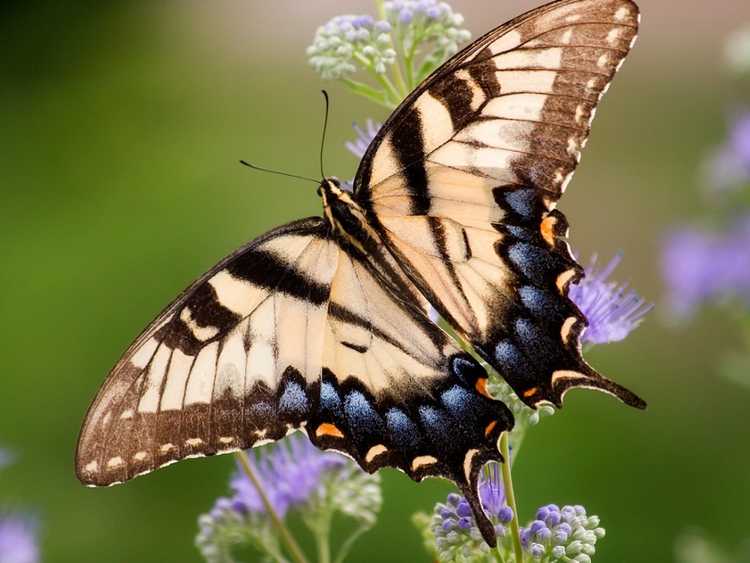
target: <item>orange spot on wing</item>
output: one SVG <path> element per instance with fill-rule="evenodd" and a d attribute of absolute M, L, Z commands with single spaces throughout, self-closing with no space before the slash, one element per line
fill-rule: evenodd
<path fill-rule="evenodd" d="M 539 391 L 538 387 L 532 387 L 532 388 L 525 390 L 522 394 L 524 398 L 528 398 L 534 395 Z"/>
<path fill-rule="evenodd" d="M 551 247 L 555 247 L 555 240 L 554 227 L 557 221 L 557 219 L 553 216 L 548 216 L 543 219 L 540 225 L 540 230 L 541 234 L 544 239 Z"/>
<path fill-rule="evenodd" d="M 342 438 L 345 436 L 338 427 L 331 423 L 321 423 L 317 428 L 315 433 L 317 437 L 327 436 L 331 437 Z"/>
<path fill-rule="evenodd" d="M 481 394 L 489 398 L 492 398 L 487 389 L 487 378 L 481 378 L 476 381 L 475 385 L 475 389 Z"/>
<path fill-rule="evenodd" d="M 497 421 L 491 421 L 486 427 L 484 433 L 486 437 L 490 437 L 489 436 L 492 432 L 497 424 Z"/>

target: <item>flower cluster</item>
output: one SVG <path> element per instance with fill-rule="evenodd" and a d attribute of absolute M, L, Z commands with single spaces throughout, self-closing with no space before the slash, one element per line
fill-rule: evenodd
<path fill-rule="evenodd" d="M 691 228 L 683 228 L 672 233 L 668 238 L 664 248 L 663 265 L 663 275 L 668 288 L 672 310 L 680 316 L 685 316 L 691 313 L 699 306 L 705 303 L 715 303 L 732 299 L 750 309 L 750 219 L 749 214 L 735 222 L 726 232 L 721 233 Z"/>
<path fill-rule="evenodd" d="M 384 3 L 386 17 L 393 27 L 397 42 L 401 46 L 409 80 L 418 82 L 448 57 L 457 52 L 461 44 L 467 41 L 471 36 L 470 32 L 462 27 L 464 20 L 462 15 L 454 12 L 447 3 L 434 0 L 395 0 Z M 417 59 L 422 59 L 421 65 L 415 69 Z"/>
<path fill-rule="evenodd" d="M 444 503 L 438 503 L 431 518 L 421 514 L 415 517 L 415 523 L 422 529 L 428 549 L 436 553 L 441 561 L 468 561 L 483 557 L 490 553 L 490 548 L 482 538 L 469 504 L 463 496 L 451 492 Z M 507 525 L 513 518 L 513 511 L 507 504 L 500 474 L 499 463 L 490 463 L 479 478 L 479 494 L 482 505 L 493 524 L 499 542 L 503 542 L 508 535 Z"/>
<path fill-rule="evenodd" d="M 433 0 L 396 0 L 383 3 L 379 8 L 379 19 L 366 15 L 348 15 L 336 16 L 317 30 L 312 43 L 307 50 L 309 64 L 325 79 L 339 79 L 353 92 L 392 109 L 431 72 L 449 56 L 457 51 L 460 44 L 469 39 L 471 33 L 462 28 L 463 18 L 446 3 Z M 373 79 L 375 86 L 354 78 L 357 73 L 367 74 Z"/>
<path fill-rule="evenodd" d="M 346 77 L 357 72 L 359 65 L 380 75 L 386 74 L 387 66 L 395 63 L 396 53 L 392 46 L 390 35 L 391 27 L 388 22 L 381 20 L 377 21 L 369 15 L 343 15 L 335 17 L 317 30 L 312 44 L 307 50 L 310 64 L 325 79 L 337 79 Z"/>
<path fill-rule="evenodd" d="M 460 558 L 469 558 L 478 553 L 489 553 L 489 547 L 483 540 L 468 502 L 460 495 L 452 493 L 447 496 L 446 502 L 437 504 L 432 518 L 431 525 L 435 548 L 440 555 L 441 560 L 450 561 Z M 495 527 L 495 533 L 500 540 L 507 536 L 507 525 L 513 518 L 513 510 L 507 505 L 501 479 L 499 464 L 493 463 L 486 473 L 481 474 L 479 485 L 479 496 L 485 510 Z"/>
<path fill-rule="evenodd" d="M 727 352 L 719 365 L 719 373 L 741 384 L 750 385 L 750 315 L 750 223 L 750 108 L 750 99 L 745 99 L 744 104 L 735 102 L 736 109 L 731 112 L 731 119 L 724 142 L 710 154 L 704 166 L 709 205 L 705 207 L 705 216 L 698 220 L 702 227 L 689 225 L 676 228 L 665 238 L 662 255 L 663 278 L 668 291 L 667 298 L 675 318 L 685 320 L 701 307 L 711 305 L 730 305 L 724 309 L 735 321 L 744 345 L 736 350 Z M 750 27 L 730 35 L 726 49 L 729 70 L 740 80 L 750 71 Z"/>
<path fill-rule="evenodd" d="M 596 550 L 595 546 L 598 540 L 604 537 L 605 531 L 600 525 L 600 518 L 595 515 L 587 515 L 585 508 L 579 505 L 572 506 L 566 505 L 561 508 L 553 503 L 537 509 L 536 519 L 527 526 L 521 530 L 521 543 L 534 560 L 557 561 L 573 561 L 585 563 L 589 563 Z"/>
<path fill-rule="evenodd" d="M 620 341 L 627 337 L 642 321 L 644 317 L 653 307 L 626 285 L 607 280 L 621 261 L 621 256 L 617 255 L 602 269 L 597 269 L 597 256 L 592 257 L 585 276 L 578 284 L 571 285 L 569 292 L 570 299 L 577 305 L 588 321 L 588 325 L 581 338 L 582 344 L 599 344 Z"/>
<path fill-rule="evenodd" d="M 750 348 L 750 326 L 747 315 L 750 308 L 750 248 L 750 108 L 750 98 L 738 104 L 740 109 L 731 112 L 732 119 L 724 142 L 708 156 L 706 178 L 709 189 L 708 205 L 701 223 L 712 225 L 709 229 L 685 226 L 674 229 L 665 239 L 662 260 L 663 277 L 668 291 L 668 299 L 672 310 L 678 318 L 686 318 L 700 306 L 728 302 L 740 306 L 732 308 L 732 314 L 744 325 L 748 348 Z M 737 77 L 750 69 L 750 27 L 731 35 L 726 46 L 729 70 Z M 745 367 L 750 366 L 750 351 L 746 350 Z"/>
<path fill-rule="evenodd" d="M 248 462 L 275 514 L 282 519 L 292 510 L 299 512 L 308 526 L 316 535 L 328 532 L 330 518 L 335 511 L 348 516 L 359 522 L 361 530 L 369 529 L 374 523 L 382 502 L 378 475 L 372 476 L 363 472 L 350 461 L 338 454 L 322 452 L 301 435 L 293 435 L 263 452 L 258 458 L 250 454 Z M 259 490 L 243 470 L 238 468 L 230 480 L 231 496 L 219 498 L 209 512 L 199 517 L 199 530 L 195 543 L 206 560 L 212 563 L 229 562 L 232 548 L 238 544 L 248 543 L 269 554 L 281 556 L 282 550 Z"/>
<path fill-rule="evenodd" d="M 7 512 L 0 512 L 0 563 L 37 563 L 40 559 L 39 549 L 37 543 L 38 525 L 34 518 L 27 515 Z M 14 459 L 14 455 L 6 450 L 0 448 L 0 468 L 9 465 Z"/>
<path fill-rule="evenodd" d="M 589 562 L 594 554 L 596 542 L 606 535 L 597 516 L 588 516 L 583 506 L 565 506 L 561 508 L 551 503 L 539 508 L 536 513 L 536 518 L 520 531 L 522 548 L 532 560 Z M 460 495 L 451 492 L 444 503 L 437 504 L 431 518 L 424 516 L 415 518 L 417 525 L 422 527 L 428 549 L 434 553 L 441 562 L 496 561 L 489 547 L 482 538 L 467 501 Z M 494 525 L 498 541 L 498 550 L 505 560 L 513 560 L 512 539 L 507 525 L 513 520 L 513 510 L 507 505 L 498 463 L 489 463 L 479 483 L 479 495 L 483 506 Z"/>
<path fill-rule="evenodd" d="M 302 505 L 310 500 L 312 496 L 320 491 L 323 475 L 346 464 L 346 459 L 339 454 L 322 452 L 316 448 L 306 439 L 299 435 L 295 435 L 274 448 L 272 452 L 256 461 L 250 456 L 249 463 L 254 469 L 267 496 L 276 513 L 283 517 L 289 509 Z M 230 486 L 234 493 L 231 499 L 232 508 L 239 513 L 262 513 L 266 511 L 258 491 L 254 484 L 250 482 L 244 472 L 238 468 L 230 481 Z"/>

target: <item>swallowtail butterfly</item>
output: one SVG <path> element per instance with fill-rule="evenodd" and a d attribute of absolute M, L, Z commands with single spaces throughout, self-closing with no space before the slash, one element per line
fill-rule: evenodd
<path fill-rule="evenodd" d="M 333 178 L 324 178 L 319 187 L 324 214 L 284 225 L 248 243 L 193 283 L 138 337 L 110 373 L 88 411 L 78 445 L 75 468 L 82 483 L 95 486 L 116 484 L 185 458 L 230 452 L 275 440 L 302 429 L 316 446 L 348 453 L 367 472 L 394 465 L 415 480 L 437 475 L 454 481 L 469 500 L 486 541 L 494 546 L 494 531 L 479 502 L 476 482 L 483 463 L 501 457 L 496 446 L 499 434 L 514 427 L 510 409 L 487 394 L 487 371 L 427 317 L 430 304 L 531 408 L 548 401 L 559 407 L 567 390 L 578 386 L 605 391 L 638 408 L 646 404 L 632 393 L 598 374 L 582 359 L 579 338 L 587 323 L 566 292 L 583 275 L 567 244 L 568 222 L 556 206 L 578 163 L 596 107 L 635 41 L 639 18 L 638 7 L 629 0 L 558 0 L 514 19 L 479 38 L 435 71 L 389 117 L 362 159 L 350 194 Z"/>

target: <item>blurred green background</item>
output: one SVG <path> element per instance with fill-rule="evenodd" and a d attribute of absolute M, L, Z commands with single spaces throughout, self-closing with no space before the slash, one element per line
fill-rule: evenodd
<path fill-rule="evenodd" d="M 0 475 L 0 505 L 35 510 L 40 519 L 44 561 L 199 561 L 193 542 L 197 516 L 226 492 L 232 457 L 185 462 L 123 486 L 104 490 L 85 489 L 74 479 L 73 454 L 81 419 L 100 382 L 126 346 L 154 315 L 196 276 L 245 241 L 280 223 L 321 212 L 319 201 L 310 185 L 247 170 L 236 163 L 241 158 L 315 177 L 322 110 L 319 88 L 327 86 L 333 98 L 326 169 L 342 177 L 352 177 L 356 161 L 342 148 L 353 120 L 385 117 L 380 110 L 321 80 L 306 66 L 303 50 L 318 25 L 337 13 L 371 11 L 367 2 L 194 2 L 10 3 L 1 8 L 0 136 L 0 320 L 3 364 L 0 445 L 16 451 L 20 460 Z M 687 327 L 671 326 L 657 308 L 642 328 L 623 343 L 599 347 L 590 354 L 591 363 L 650 401 L 647 412 L 631 411 L 603 395 L 578 391 L 568 398 L 565 409 L 530 433 L 514 472 L 523 520 L 541 503 L 580 503 L 601 516 L 608 533 L 597 553 L 596 562 L 671 561 L 675 536 L 688 527 L 701 527 L 722 543 L 733 546 L 746 534 L 750 501 L 747 409 L 748 393 L 717 376 L 717 361 L 737 343 L 729 322 L 717 313 L 704 313 Z M 720 63 L 723 36 L 750 13 L 746 0 L 702 1 L 643 0 L 644 22 L 639 43 L 600 109 L 583 163 L 562 206 L 572 225 L 572 244 L 581 255 L 626 253 L 618 277 L 658 304 L 664 295 L 659 272 L 659 248 L 665 229 L 700 212 L 706 201 L 699 190 L 698 171 L 703 154 L 723 136 L 729 88 Z M 450 485 L 436 480 L 417 485 L 393 470 L 383 475 L 385 505 L 377 528 L 359 542 L 351 561 L 427 561 L 409 516 L 445 497 Z M 476 35 L 536 4 L 528 1 L 463 2 L 452 2 Z"/>

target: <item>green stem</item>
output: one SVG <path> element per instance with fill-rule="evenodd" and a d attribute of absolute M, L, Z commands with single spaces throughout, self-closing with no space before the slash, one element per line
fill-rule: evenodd
<path fill-rule="evenodd" d="M 330 563 L 331 559 L 330 538 L 331 519 L 332 515 L 328 507 L 324 507 L 321 514 L 314 527 L 314 536 L 315 534 L 318 550 L 318 563 Z"/>
<path fill-rule="evenodd" d="M 330 533 L 330 529 L 321 530 L 320 534 L 317 539 L 318 543 L 318 563 L 330 563 L 331 559 L 330 541 L 329 539 Z"/>
<path fill-rule="evenodd" d="M 308 563 L 301 549 L 289 530 L 284 524 L 268 498 L 258 477 L 250 463 L 247 453 L 243 450 L 236 453 L 236 456 L 239 461 L 243 471 L 256 489 L 267 513 L 282 539 L 287 546 L 293 559 L 297 563 Z"/>
<path fill-rule="evenodd" d="M 347 556 L 356 540 L 363 534 L 369 530 L 371 526 L 368 524 L 363 524 L 356 529 L 342 544 L 336 557 L 333 563 L 343 563 L 346 556 Z"/>
<path fill-rule="evenodd" d="M 400 95 L 397 96 L 397 106 L 410 90 L 405 81 L 398 58 L 393 66 L 394 78 L 397 86 L 400 91 Z M 379 19 L 386 20 L 386 15 L 383 0 L 375 0 L 376 11 Z M 398 52 L 400 51 L 393 44 L 393 40 L 391 40 L 391 46 Z"/>
<path fill-rule="evenodd" d="M 398 105 L 401 100 L 401 96 L 393 84 L 386 75 L 376 72 L 368 58 L 361 54 L 362 53 L 355 52 L 352 57 L 362 64 L 375 78 L 385 90 L 390 100 L 393 104 L 392 108 Z"/>
<path fill-rule="evenodd" d="M 401 64 L 398 58 L 392 66 L 393 70 L 394 79 L 396 83 L 396 86 L 400 92 L 399 102 L 408 95 L 410 90 L 406 82 L 401 68 Z M 398 52 L 400 51 L 394 47 Z M 401 53 L 403 50 L 401 47 Z"/>
<path fill-rule="evenodd" d="M 276 544 L 269 541 L 258 541 L 258 545 L 260 549 L 266 551 L 276 563 L 288 563 L 288 560 L 286 559 L 278 548 Z M 235 561 L 233 558 L 230 562 L 228 559 L 228 563 L 234 563 Z"/>
<path fill-rule="evenodd" d="M 497 549 L 491 552 L 492 555 L 494 560 L 498 563 L 505 563 L 505 561 L 501 551 L 501 545 L 502 544 L 498 543 Z"/>
<path fill-rule="evenodd" d="M 416 54 L 416 47 L 421 39 L 421 34 L 414 37 L 414 43 L 411 47 L 408 53 L 404 53 L 404 66 L 405 66 L 408 84 L 410 91 L 417 87 L 415 79 L 414 59 Z"/>
<path fill-rule="evenodd" d="M 518 520 L 518 513 L 513 486 L 511 472 L 508 433 L 507 431 L 501 435 L 500 442 L 500 451 L 504 459 L 502 467 L 503 484 L 507 502 L 513 513 L 513 517 L 510 523 L 510 527 L 511 531 L 516 563 L 523 563 L 523 552 L 520 537 L 520 532 Z"/>
<path fill-rule="evenodd" d="M 392 104 L 391 109 L 395 108 L 400 103 L 402 98 L 392 83 L 387 76 L 382 74 L 374 73 L 377 80 L 385 89 Z"/>

